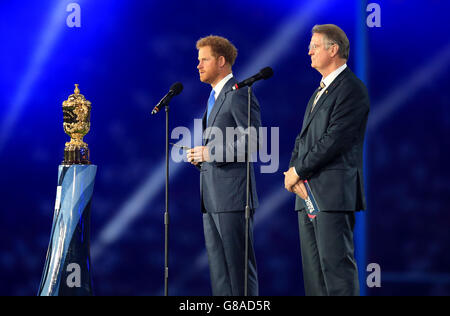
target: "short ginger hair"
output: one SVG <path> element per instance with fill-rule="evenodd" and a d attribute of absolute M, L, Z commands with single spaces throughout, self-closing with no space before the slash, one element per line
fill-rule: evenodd
<path fill-rule="evenodd" d="M 211 35 L 200 39 L 196 42 L 196 47 L 199 51 L 200 48 L 208 46 L 211 47 L 212 55 L 217 58 L 223 56 L 226 62 L 232 66 L 236 59 L 238 53 L 236 48 L 229 40 L 225 38 L 220 36 Z"/>

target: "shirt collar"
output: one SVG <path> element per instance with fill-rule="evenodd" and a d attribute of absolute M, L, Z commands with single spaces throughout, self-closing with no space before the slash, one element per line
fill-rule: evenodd
<path fill-rule="evenodd" d="M 221 91 L 225 85 L 233 76 L 233 75 L 234 74 L 230 73 L 219 82 L 214 88 L 215 94 L 214 96 L 216 100 L 219 95 Z"/>
<path fill-rule="evenodd" d="M 326 88 L 332 83 L 341 72 L 345 70 L 347 66 L 346 63 L 345 64 L 335 70 L 326 77 L 324 78 L 322 78 L 322 82 L 324 82 Z"/>

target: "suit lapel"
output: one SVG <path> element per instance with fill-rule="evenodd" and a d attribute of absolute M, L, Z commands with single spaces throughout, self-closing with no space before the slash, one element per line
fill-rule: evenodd
<path fill-rule="evenodd" d="M 312 104 L 314 102 L 310 100 L 306 111 L 307 111 L 308 116 L 305 115 L 306 123 L 304 120 L 304 122 L 301 134 L 303 134 L 311 122 L 318 110 L 323 104 L 324 102 L 327 98 L 334 90 L 337 86 L 346 76 L 349 72 L 351 70 L 347 67 L 343 72 L 339 74 L 339 75 L 322 94 L 314 107 L 313 111 L 311 113 Z M 316 89 L 316 92 L 311 99 L 314 100 L 315 96 L 318 91 Z"/>
<path fill-rule="evenodd" d="M 202 120 L 202 131 L 205 131 L 206 127 L 207 117 L 207 109 L 206 109 L 203 115 Z M 205 142 L 202 137 L 202 144 L 205 145 Z"/>
<path fill-rule="evenodd" d="M 214 123 L 217 116 L 225 100 L 226 94 L 231 91 L 232 87 L 237 83 L 237 80 L 233 77 L 229 79 L 222 89 L 217 99 L 216 100 L 207 122 L 207 127 L 211 127 L 214 126 Z M 211 131 L 209 131 L 207 139 L 205 142 L 205 146 L 208 141 Z M 205 112 L 204 119 L 205 121 L 206 119 L 206 114 Z M 203 124 L 204 127 L 206 124 Z"/>
<path fill-rule="evenodd" d="M 310 117 L 312 105 L 316 95 L 318 92 L 318 87 L 311 97 L 308 103 L 307 108 L 306 107 L 303 123 L 301 132 L 302 130 L 302 133 L 307 124 L 308 120 L 309 116 Z"/>

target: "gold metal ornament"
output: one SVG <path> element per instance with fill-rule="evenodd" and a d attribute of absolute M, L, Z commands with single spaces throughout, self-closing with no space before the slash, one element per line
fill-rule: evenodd
<path fill-rule="evenodd" d="M 62 104 L 63 112 L 63 125 L 65 133 L 69 135 L 71 138 L 70 142 L 65 143 L 64 158 L 63 165 L 82 164 L 92 164 L 89 160 L 89 149 L 87 144 L 83 141 L 83 137 L 90 131 L 90 122 L 91 102 L 89 101 L 81 94 L 77 84 L 75 84 L 74 94 L 70 95 Z"/>

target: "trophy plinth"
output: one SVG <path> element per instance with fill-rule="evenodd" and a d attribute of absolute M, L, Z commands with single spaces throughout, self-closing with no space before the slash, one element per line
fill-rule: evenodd
<path fill-rule="evenodd" d="M 52 229 L 44 267 L 38 293 L 39 296 L 88 296 L 93 295 L 92 268 L 90 253 L 90 231 L 91 205 L 97 166 L 92 165 L 60 165 L 58 171 L 58 182 Z"/>
<path fill-rule="evenodd" d="M 75 84 L 74 94 L 70 95 L 63 103 L 63 110 L 64 120 L 63 125 L 65 133 L 71 137 L 71 140 L 65 144 L 63 165 L 84 164 L 91 164 L 89 157 L 89 149 L 87 144 L 83 141 L 83 137 L 90 131 L 90 122 L 91 102 L 85 99 L 85 97 L 81 94 L 77 84 Z"/>

